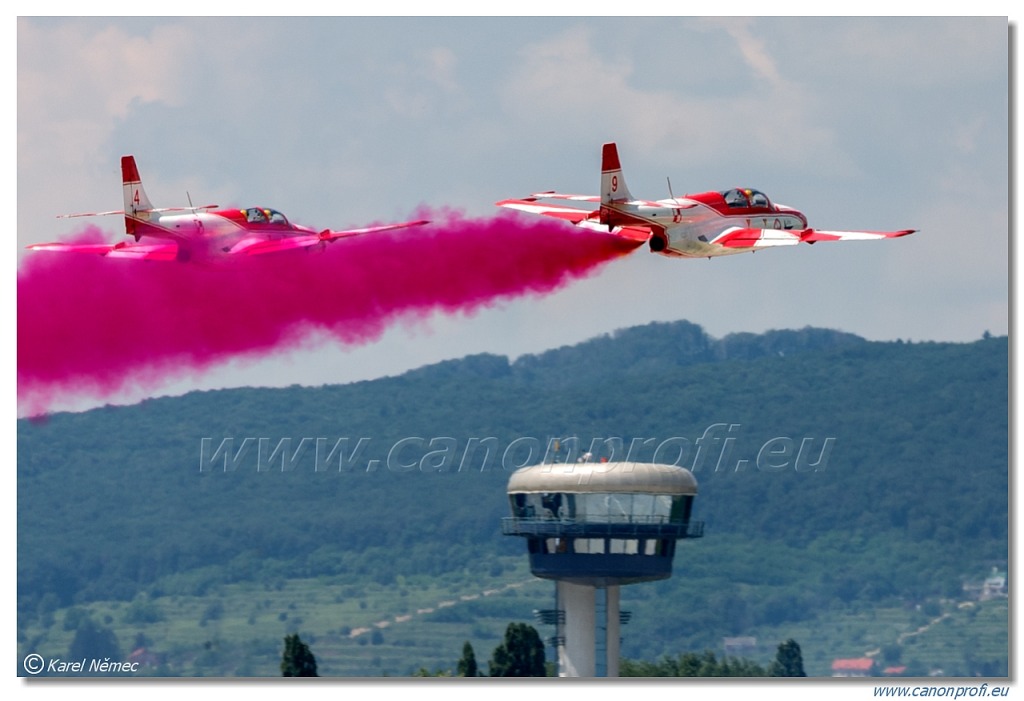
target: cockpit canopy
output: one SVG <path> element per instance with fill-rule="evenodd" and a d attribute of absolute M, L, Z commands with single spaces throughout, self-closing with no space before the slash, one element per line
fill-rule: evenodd
<path fill-rule="evenodd" d="M 720 192 L 729 208 L 769 208 L 770 204 L 769 200 L 765 194 L 757 190 L 746 188 L 735 188 Z"/>
<path fill-rule="evenodd" d="M 246 222 L 260 224 L 272 224 L 287 225 L 288 221 L 284 215 L 276 210 L 265 208 L 253 207 L 242 210 Z"/>

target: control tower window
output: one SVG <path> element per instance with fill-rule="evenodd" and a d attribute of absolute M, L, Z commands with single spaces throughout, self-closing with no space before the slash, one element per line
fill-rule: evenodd
<path fill-rule="evenodd" d="M 639 548 L 639 541 L 636 539 L 622 539 L 614 538 L 609 540 L 609 553 L 614 554 L 628 554 L 633 555 L 638 554 Z"/>
<path fill-rule="evenodd" d="M 606 550 L 605 543 L 605 539 L 601 538 L 576 538 L 573 543 L 573 552 L 580 554 L 604 554 Z"/>
<path fill-rule="evenodd" d="M 655 511 L 655 495 L 651 494 L 635 494 L 633 497 L 632 511 L 634 520 L 641 522 L 648 521 Z"/>
<path fill-rule="evenodd" d="M 545 541 L 545 552 L 551 554 L 559 552 L 559 538 L 546 538 Z"/>
<path fill-rule="evenodd" d="M 563 495 L 559 493 L 551 493 L 541 495 L 541 503 L 543 508 L 542 515 L 545 518 L 555 518 L 560 516 Z"/>
<path fill-rule="evenodd" d="M 694 498 L 692 495 L 676 496 L 673 500 L 671 516 L 672 520 L 676 522 L 689 522 Z"/>
<path fill-rule="evenodd" d="M 613 522 L 625 522 L 629 521 L 633 506 L 633 495 L 629 494 L 609 494 L 607 497 L 609 520 Z"/>
<path fill-rule="evenodd" d="M 672 504 L 672 497 L 668 495 L 658 495 L 655 499 L 655 504 L 654 515 L 659 522 L 665 522 L 669 520 L 671 514 Z"/>

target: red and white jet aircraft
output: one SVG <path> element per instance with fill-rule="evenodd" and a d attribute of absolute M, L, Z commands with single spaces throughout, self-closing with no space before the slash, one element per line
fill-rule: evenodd
<path fill-rule="evenodd" d="M 66 215 L 61 217 L 94 216 L 124 214 L 126 234 L 134 238 L 135 243 L 125 241 L 114 244 L 81 244 L 47 243 L 27 246 L 30 250 L 63 251 L 97 254 L 105 257 L 163 261 L 222 262 L 233 258 L 316 247 L 320 248 L 337 239 L 427 224 L 422 220 L 339 231 L 327 229 L 319 231 L 290 223 L 285 216 L 276 210 L 259 207 L 240 209 L 217 209 L 217 204 L 198 207 L 154 208 L 145 192 L 133 155 L 121 158 L 124 210 Z"/>
<path fill-rule="evenodd" d="M 831 231 L 809 228 L 806 217 L 793 208 L 773 203 L 760 191 L 743 188 L 694 194 L 657 201 L 637 200 L 630 194 L 624 179 L 615 143 L 605 143 L 602 152 L 601 192 L 600 196 L 563 194 L 555 192 L 537 193 L 528 198 L 504 200 L 496 205 L 566 220 L 577 226 L 608 232 L 642 243 L 647 241 L 651 251 L 663 255 L 690 258 L 710 257 L 757 251 L 763 248 L 830 241 L 885 239 L 913 234 L 913 229 L 886 232 L 874 231 Z M 597 211 L 564 206 L 540 204 L 540 198 L 599 203 Z"/>

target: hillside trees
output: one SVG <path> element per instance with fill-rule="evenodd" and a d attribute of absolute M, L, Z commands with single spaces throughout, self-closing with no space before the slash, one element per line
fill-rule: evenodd
<path fill-rule="evenodd" d="M 546 677 L 544 646 L 535 628 L 525 623 L 510 623 L 506 630 L 503 641 L 494 651 L 489 664 L 489 677 Z"/>
<path fill-rule="evenodd" d="M 768 675 L 774 677 L 805 677 L 802 655 L 799 644 L 794 639 L 789 639 L 778 645 L 776 657 L 769 668 Z"/>
<path fill-rule="evenodd" d="M 473 648 L 469 641 L 466 641 L 463 646 L 462 655 L 457 664 L 457 672 L 458 676 L 467 677 L 475 677 L 479 676 L 479 671 L 478 666 Z"/>
<path fill-rule="evenodd" d="M 284 649 L 282 654 L 281 669 L 282 677 L 318 677 L 316 660 L 308 646 L 302 642 L 298 634 L 291 634 L 284 637 Z"/>
<path fill-rule="evenodd" d="M 116 634 L 109 628 L 97 623 L 90 616 L 86 615 L 80 618 L 68 651 L 68 658 L 72 660 L 93 659 L 107 659 L 117 661 L 122 659 L 120 647 Z"/>
<path fill-rule="evenodd" d="M 724 657 L 720 659 L 709 649 L 701 653 L 689 652 L 673 657 L 667 655 L 654 662 L 623 659 L 620 665 L 620 676 L 625 677 L 762 677 L 767 676 L 765 669 L 755 663 L 745 659 Z"/>

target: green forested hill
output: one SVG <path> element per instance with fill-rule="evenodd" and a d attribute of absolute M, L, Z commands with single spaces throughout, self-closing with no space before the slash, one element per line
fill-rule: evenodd
<path fill-rule="evenodd" d="M 343 575 L 387 585 L 401 578 L 497 567 L 501 557 L 518 554 L 523 543 L 500 536 L 505 484 L 513 467 L 540 459 L 558 437 L 561 460 L 591 448 L 600 456 L 668 461 L 692 468 L 701 486 L 694 513 L 706 522 L 705 538 L 679 549 L 676 578 L 643 589 L 637 601 L 657 597 L 651 611 L 637 610 L 638 620 L 649 619 L 650 632 L 623 653 L 635 657 L 717 645 L 719 638 L 758 625 L 807 622 L 826 610 L 853 610 L 957 595 L 966 580 L 1008 558 L 1008 339 L 990 338 L 967 344 L 871 342 L 835 331 L 810 329 L 710 338 L 696 325 L 679 322 L 644 326 L 512 362 L 487 354 L 430 366 L 393 378 L 322 388 L 244 389 L 204 392 L 18 423 L 18 628 L 37 625 L 46 612 L 93 601 L 173 594 L 198 595 L 224 584 Z M 685 589 L 702 576 L 716 591 Z M 685 590 L 678 617 L 664 615 Z"/>

